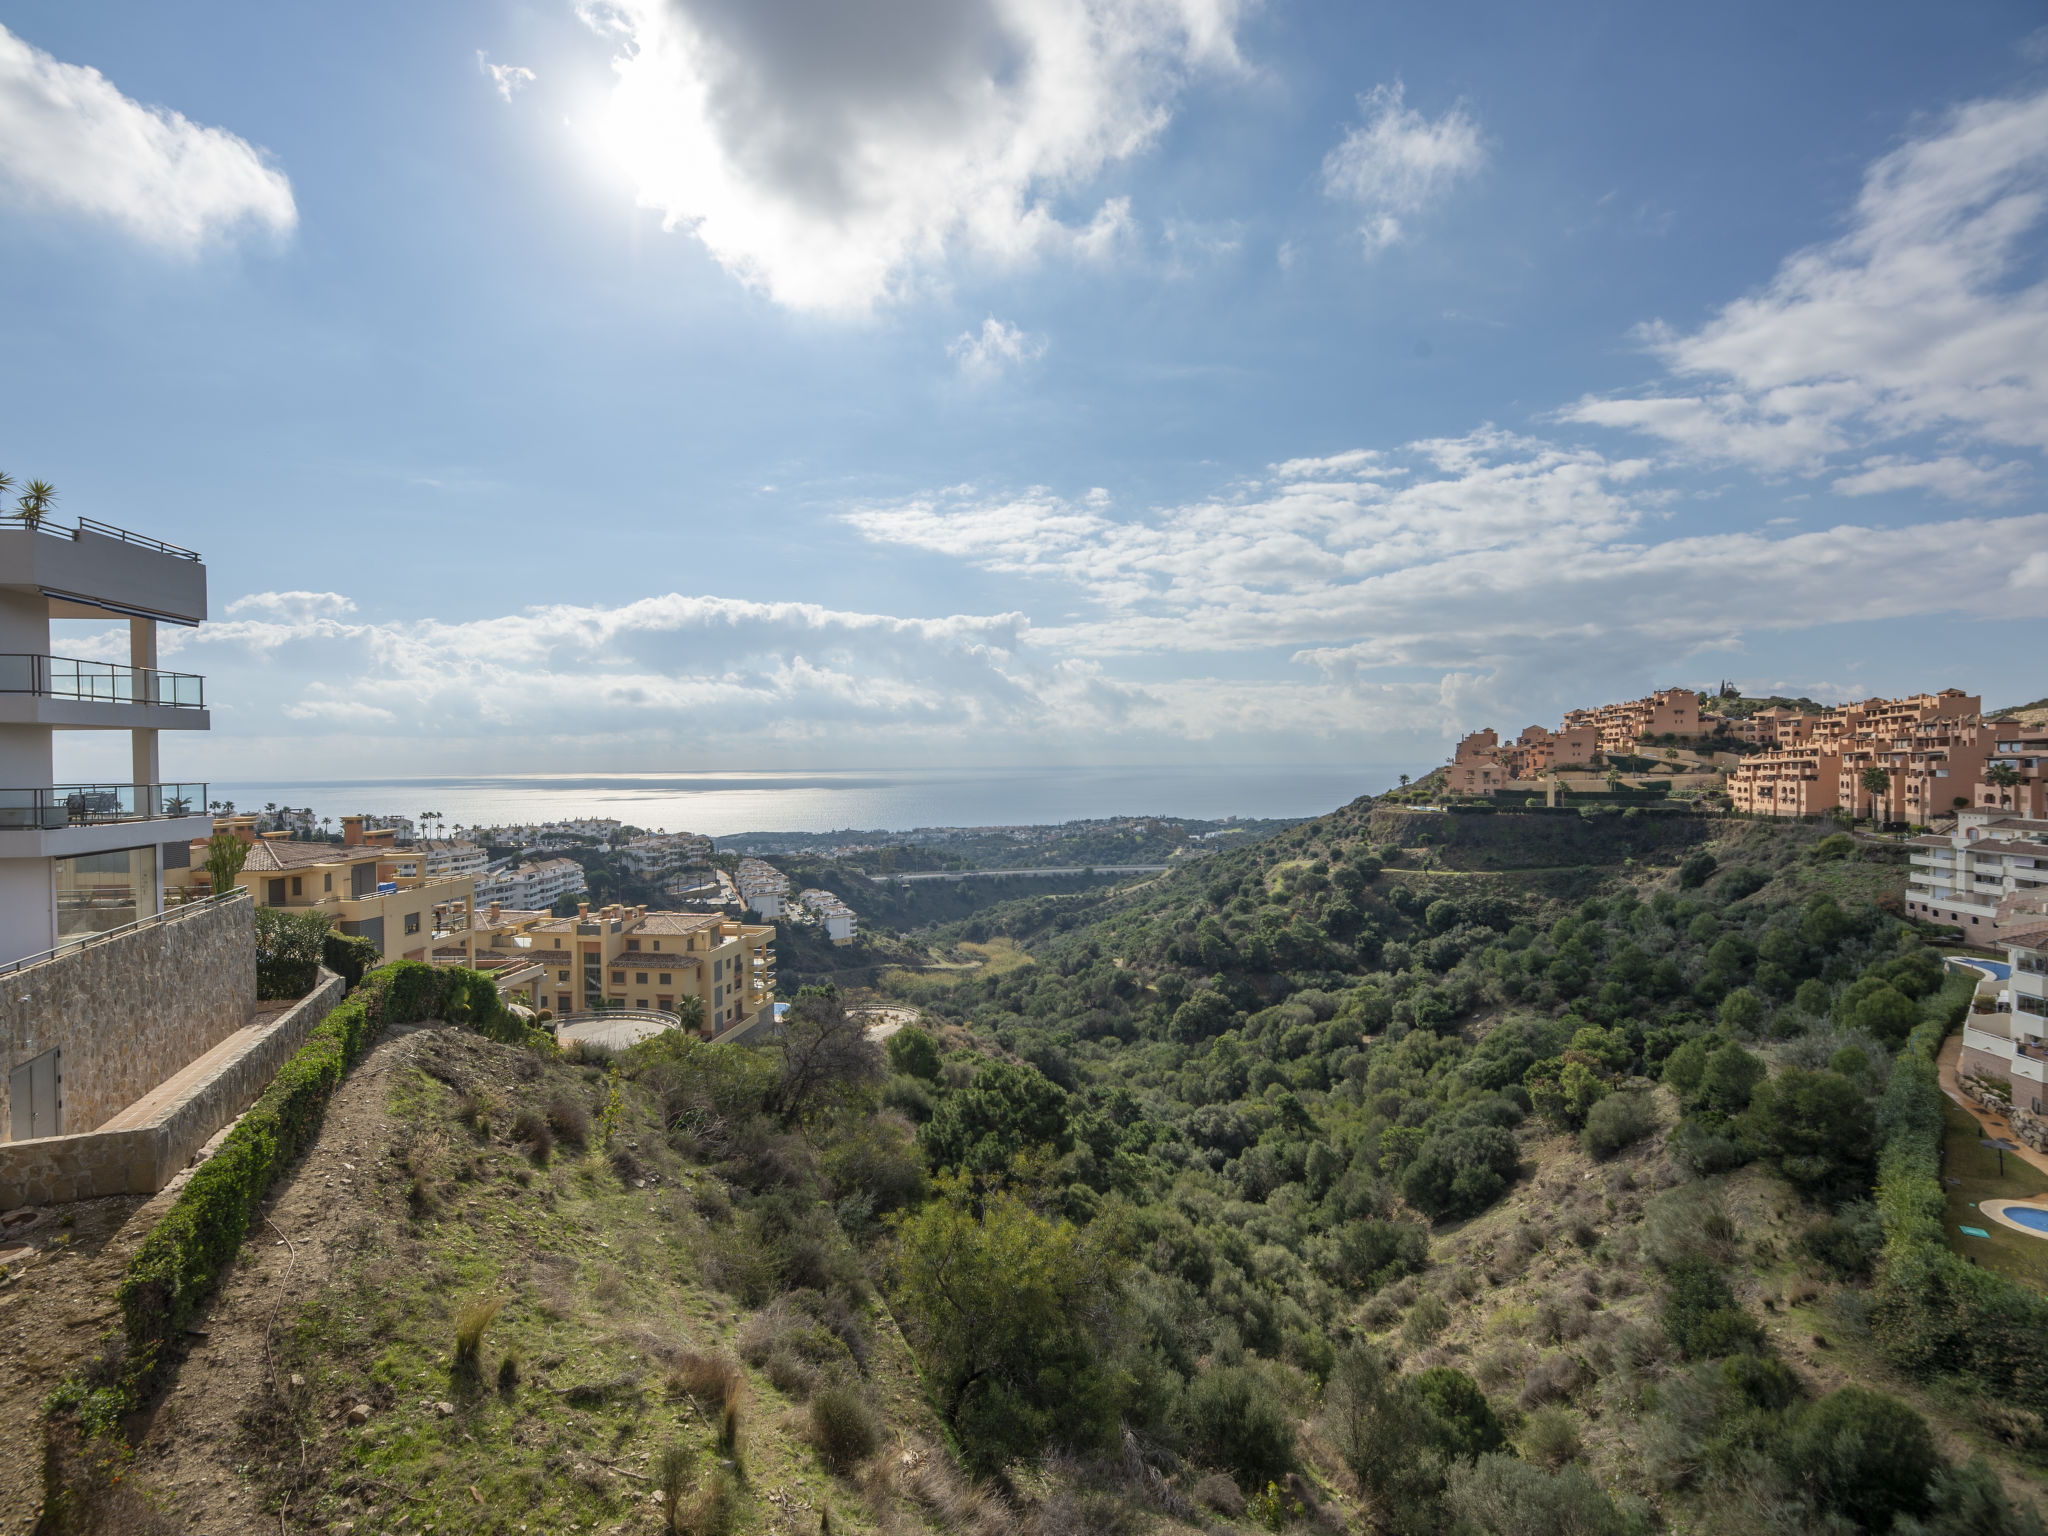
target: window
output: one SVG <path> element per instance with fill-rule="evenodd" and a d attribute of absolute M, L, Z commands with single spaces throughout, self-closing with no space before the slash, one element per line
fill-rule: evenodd
<path fill-rule="evenodd" d="M 636 1009 L 645 1010 L 648 1008 L 648 1000 L 644 998 L 635 999 L 634 1005 Z"/>
<path fill-rule="evenodd" d="M 323 876 L 323 891 L 331 893 L 333 889 L 333 877 L 332 873 L 328 873 Z"/>
<path fill-rule="evenodd" d="M 283 905 L 286 900 L 286 882 L 281 877 L 267 881 L 267 892 L 266 905 L 275 906 Z"/>
<path fill-rule="evenodd" d="M 404 933 L 409 935 L 418 933 L 420 929 L 420 915 L 417 911 L 404 914 Z"/>
<path fill-rule="evenodd" d="M 672 984 L 671 973 L 659 973 L 658 984 L 665 986 Z"/>
<path fill-rule="evenodd" d="M 629 951 L 638 951 L 640 947 L 639 939 L 627 939 L 625 948 Z"/>
<path fill-rule="evenodd" d="M 648 980 L 648 973 L 642 972 L 635 972 L 635 985 L 646 985 Z"/>
<path fill-rule="evenodd" d="M 611 979 L 614 984 L 623 984 L 625 980 L 625 972 L 616 970 L 612 972 Z"/>
<path fill-rule="evenodd" d="M 291 877 L 291 894 L 295 897 L 301 896 L 303 892 L 302 877 Z"/>
<path fill-rule="evenodd" d="M 653 941 L 652 947 L 654 951 L 659 952 L 661 949 L 661 943 L 659 939 Z"/>
<path fill-rule="evenodd" d="M 570 979 L 570 972 L 565 969 L 558 971 L 558 982 L 563 983 L 567 983 Z"/>

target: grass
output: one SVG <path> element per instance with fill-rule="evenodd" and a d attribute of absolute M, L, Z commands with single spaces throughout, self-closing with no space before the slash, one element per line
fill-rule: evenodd
<path fill-rule="evenodd" d="M 292 1521 L 355 1517 L 359 1530 L 383 1530 L 398 1513 L 442 1536 L 465 1532 L 608 1530 L 643 1510 L 665 1524 L 676 1448 L 692 1470 L 673 1500 L 673 1530 L 697 1533 L 771 1528 L 778 1512 L 846 1507 L 813 1441 L 810 1413 L 735 1358 L 749 1315 L 704 1285 L 696 1245 L 704 1234 L 691 1193 L 712 1176 L 666 1149 L 638 1091 L 629 1091 L 619 1132 L 659 1180 L 646 1191 L 623 1185 L 601 1154 L 565 1151 L 540 1169 L 508 1134 L 511 1115 L 471 1156 L 418 1158 L 432 1205 L 417 1215 L 405 1194 L 416 1176 L 398 1161 L 365 1210 L 365 1231 L 314 1302 L 279 1320 L 279 1370 L 306 1376 L 294 1428 L 321 1451 L 291 1497 Z M 430 1148 L 458 1122 L 459 1096 L 422 1071 L 395 1071 L 388 1091 L 393 1120 Z M 928 1423 L 907 1351 L 883 1314 L 870 1322 L 886 1331 L 868 1388 L 895 1422 Z M 559 1065 L 506 1099 L 556 1107 L 580 1099 L 578 1069 Z M 320 1416 L 325 1404 L 347 1400 L 375 1405 L 366 1427 L 333 1429 Z"/>
<path fill-rule="evenodd" d="M 1961 1107 L 1944 1100 L 1943 1179 L 1948 1206 L 1945 1222 L 1948 1243 L 1956 1252 L 2007 1277 L 2043 1289 L 2048 1289 L 2048 1239 L 2030 1237 L 2001 1225 L 1976 1208 L 1986 1199 L 2024 1199 L 2048 1192 L 2048 1177 L 2021 1158 L 2008 1153 L 2004 1159 L 2004 1176 L 2000 1178 L 1998 1152 L 1978 1144 L 1984 1133 L 1978 1121 Z M 1967 1236 L 1957 1229 L 1966 1224 L 1990 1232 L 1988 1240 Z"/>

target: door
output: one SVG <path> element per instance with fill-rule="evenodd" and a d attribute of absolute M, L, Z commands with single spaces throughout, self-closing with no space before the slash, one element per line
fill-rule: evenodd
<path fill-rule="evenodd" d="M 60 1051 L 53 1049 L 14 1069 L 10 1075 L 10 1137 L 15 1141 L 62 1134 L 62 1109 Z"/>

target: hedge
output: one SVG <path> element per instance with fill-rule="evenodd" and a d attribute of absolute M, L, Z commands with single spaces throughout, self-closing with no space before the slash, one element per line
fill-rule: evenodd
<path fill-rule="evenodd" d="M 387 1024 L 439 1017 L 508 1043 L 537 1043 L 550 1037 L 529 1029 L 503 1006 L 491 977 L 480 972 L 401 961 L 375 968 L 313 1031 L 209 1160 L 197 1169 L 171 1208 L 131 1258 L 117 1291 L 127 1342 L 126 1379 L 121 1394 L 129 1407 L 143 1400 L 177 1352 L 168 1347 L 186 1327 L 240 1247 L 275 1177 L 307 1147 L 320 1125 L 333 1090 Z"/>
<path fill-rule="evenodd" d="M 323 955 L 323 942 L 330 930 L 327 916 L 318 910 L 257 907 L 254 916 L 258 997 L 265 1000 L 301 998 L 314 987 Z"/>
<path fill-rule="evenodd" d="M 368 938 L 346 935 L 330 930 L 324 935 L 321 962 L 330 970 L 341 976 L 350 990 L 359 985 L 365 973 L 378 965 L 381 955 L 376 942 Z"/>
<path fill-rule="evenodd" d="M 1941 1044 L 1966 1016 L 1977 978 L 1953 976 L 1923 1005 L 1923 1022 L 1911 1032 L 1894 1065 L 1880 1111 L 1886 1138 L 1880 1158 L 1877 1201 L 1886 1239 L 1872 1322 L 1879 1343 L 1892 1362 L 1916 1374 L 1956 1373 L 2032 1409 L 2048 1411 L 2048 1302 L 1992 1271 L 1971 1264 L 1946 1242 L 1947 1201 L 1941 1175 L 1945 1096 L 1939 1085 L 1936 1061 Z"/>

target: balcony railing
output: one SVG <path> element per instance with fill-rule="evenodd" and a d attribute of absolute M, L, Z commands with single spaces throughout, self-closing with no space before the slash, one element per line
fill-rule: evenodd
<path fill-rule="evenodd" d="M 177 784 L 99 784 L 22 788 L 0 788 L 0 829 L 47 829 L 201 815 L 206 814 L 208 785 L 202 783 Z"/>
<path fill-rule="evenodd" d="M 80 517 L 76 527 L 67 527 L 46 516 L 32 519 L 18 512 L 0 515 L 0 528 L 12 526 L 76 542 L 80 534 L 87 533 L 148 549 L 180 559 L 198 562 L 200 558 L 197 552 L 89 518 Z"/>
<path fill-rule="evenodd" d="M 91 702 L 150 705 L 183 709 L 204 709 L 203 680 L 201 676 L 110 663 L 28 653 L 0 653 L 0 692 Z"/>

